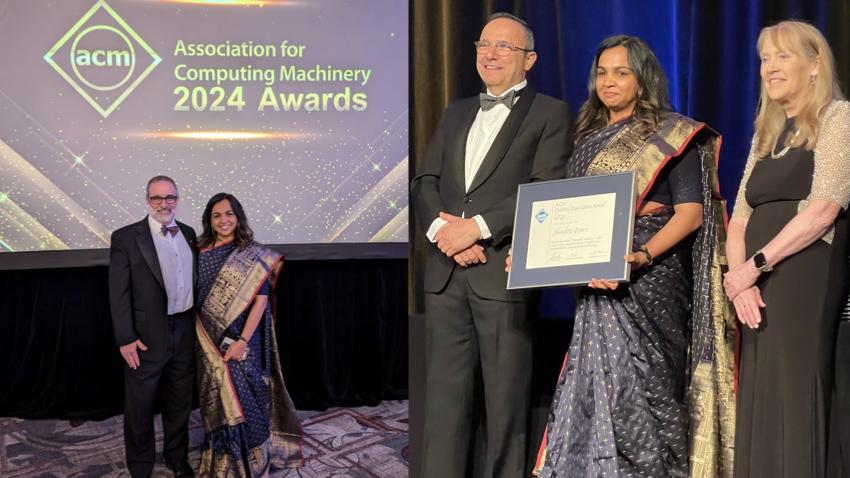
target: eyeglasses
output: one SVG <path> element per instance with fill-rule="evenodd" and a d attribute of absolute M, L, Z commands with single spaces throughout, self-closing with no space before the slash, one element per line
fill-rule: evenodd
<path fill-rule="evenodd" d="M 485 40 L 479 40 L 473 42 L 478 53 L 485 53 L 491 46 L 495 46 L 497 54 L 501 56 L 506 56 L 517 50 L 525 52 L 532 52 L 533 50 L 529 49 L 525 49 L 514 45 L 506 41 L 500 41 L 495 43 Z"/>
<path fill-rule="evenodd" d="M 164 200 L 168 204 L 173 204 L 178 200 L 178 196 L 173 195 L 169 195 L 164 197 L 160 196 L 152 196 L 148 198 L 151 203 L 157 205 L 161 204 Z"/>

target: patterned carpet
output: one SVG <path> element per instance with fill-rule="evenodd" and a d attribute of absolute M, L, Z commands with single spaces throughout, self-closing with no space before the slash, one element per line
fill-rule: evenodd
<path fill-rule="evenodd" d="M 375 478 L 402 478 L 408 475 L 408 405 L 406 401 L 388 401 L 376 407 L 336 408 L 321 412 L 299 412 L 305 434 L 304 447 L 305 467 L 295 470 L 273 470 L 272 476 L 276 478 L 316 477 Z M 122 415 L 99 422 L 86 422 L 77 426 L 71 426 L 68 421 L 52 420 L 24 420 L 12 418 L 0 418 L 0 477 L 77 478 L 128 477 L 124 460 Z M 190 463 L 196 467 L 203 435 L 199 412 L 195 409 L 190 420 Z M 153 474 L 155 478 L 172 476 L 163 464 L 157 464 Z M 157 416 L 157 449 L 161 451 L 161 425 Z"/>

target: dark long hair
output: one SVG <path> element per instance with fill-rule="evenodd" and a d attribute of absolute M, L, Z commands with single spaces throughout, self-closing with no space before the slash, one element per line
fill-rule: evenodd
<path fill-rule="evenodd" d="M 644 41 L 637 37 L 624 35 L 619 35 L 605 38 L 598 47 L 590 72 L 588 83 L 588 98 L 579 110 L 576 128 L 576 143 L 591 133 L 607 125 L 609 120 L 609 112 L 598 96 L 596 90 L 596 79 L 599 58 L 604 51 L 619 46 L 626 47 L 629 66 L 634 73 L 638 83 L 638 96 L 633 115 L 638 122 L 637 131 L 644 136 L 654 131 L 660 120 L 661 113 L 672 110 L 669 100 L 668 82 L 663 70 L 655 54 Z"/>
<path fill-rule="evenodd" d="M 230 193 L 218 193 L 211 197 L 206 206 L 202 216 L 202 221 L 203 231 L 201 235 L 198 239 L 198 248 L 203 249 L 211 246 L 215 244 L 216 235 L 211 225 L 211 216 L 214 205 L 224 200 L 228 200 L 238 222 L 235 234 L 234 241 L 239 249 L 253 241 L 253 232 L 249 226 L 247 218 L 241 203 Z"/>

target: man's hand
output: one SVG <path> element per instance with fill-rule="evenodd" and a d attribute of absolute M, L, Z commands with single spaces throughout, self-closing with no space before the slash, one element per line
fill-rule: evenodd
<path fill-rule="evenodd" d="M 486 263 L 486 258 L 483 247 L 477 244 L 473 244 L 470 248 L 464 250 L 454 255 L 453 258 L 457 264 L 465 268 L 471 265 L 481 263 Z"/>
<path fill-rule="evenodd" d="M 135 370 L 140 364 L 140 360 L 138 354 L 138 348 L 142 351 L 147 351 L 148 349 L 138 338 L 137 340 L 128 344 L 119 347 L 119 350 L 122 356 L 130 368 Z"/>
<path fill-rule="evenodd" d="M 435 236 L 435 241 L 439 249 L 448 256 L 451 257 L 471 247 L 480 238 L 481 232 L 478 225 L 474 219 L 466 219 L 443 212 L 440 212 L 439 217 L 447 222 L 446 224 L 441 227 Z"/>

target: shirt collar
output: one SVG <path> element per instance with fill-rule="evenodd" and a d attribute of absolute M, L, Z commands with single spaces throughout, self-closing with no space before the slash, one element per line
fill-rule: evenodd
<path fill-rule="evenodd" d="M 515 90 L 519 90 L 527 86 L 527 81 L 528 80 L 524 79 L 519 83 L 515 85 L 514 85 L 498 96 L 500 98 L 509 93 L 510 91 Z M 488 87 L 487 92 L 488 95 L 495 96 L 492 92 L 491 92 Z"/>
<path fill-rule="evenodd" d="M 149 226 L 152 234 L 157 235 L 162 235 L 162 223 L 157 221 L 149 214 L 147 217 Z M 173 217 L 171 223 L 167 225 L 169 227 L 176 226 L 176 219 Z"/>

